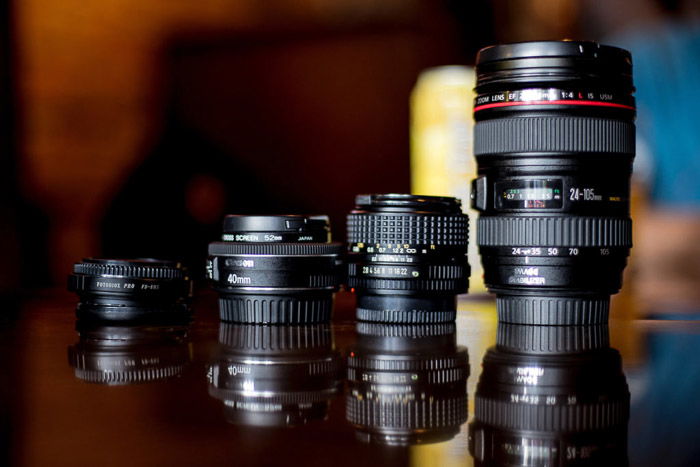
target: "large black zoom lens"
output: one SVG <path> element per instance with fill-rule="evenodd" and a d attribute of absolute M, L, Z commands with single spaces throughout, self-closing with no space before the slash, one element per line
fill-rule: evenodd
<path fill-rule="evenodd" d="M 635 148 L 634 106 L 631 56 L 626 50 L 589 42 L 531 42 L 495 46 L 482 49 L 477 58 L 477 98 L 475 104 L 475 151 L 480 176 L 473 182 L 472 203 L 480 212 L 477 235 L 488 288 L 496 294 L 500 321 L 535 324 L 579 324 L 607 322 L 609 295 L 620 290 L 624 266 L 632 244 L 629 212 L 630 178 Z"/>
<path fill-rule="evenodd" d="M 460 201 L 456 198 L 394 194 L 357 195 L 355 208 L 347 217 L 348 249 L 348 286 L 358 293 L 357 319 L 368 321 L 416 323 L 451 321 L 455 319 L 455 295 L 467 291 L 470 271 L 467 259 L 468 233 L 468 217 L 462 213 Z M 442 304 L 436 302 L 435 297 L 442 297 Z M 401 298 L 410 298 L 408 304 Z"/>
<path fill-rule="evenodd" d="M 330 242 L 330 228 L 327 216 L 243 216 L 231 215 L 225 217 L 223 241 L 209 244 L 208 276 L 214 283 L 215 289 L 221 294 L 219 300 L 221 320 L 245 323 L 305 323 L 326 322 L 330 320 L 332 309 L 332 294 L 340 284 L 342 244 Z"/>

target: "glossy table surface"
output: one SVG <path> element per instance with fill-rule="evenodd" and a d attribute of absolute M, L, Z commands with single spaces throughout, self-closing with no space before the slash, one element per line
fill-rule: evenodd
<path fill-rule="evenodd" d="M 333 325 L 291 329 L 219 325 L 215 296 L 206 292 L 194 302 L 194 320 L 187 326 L 113 327 L 83 327 L 76 331 L 75 297 L 63 291 L 43 291 L 18 301 L 5 303 L 0 342 L 2 349 L 0 416 L 3 440 L 0 464 L 24 466 L 281 465 L 475 465 L 469 450 L 469 422 L 475 415 L 475 394 L 487 348 L 494 346 L 498 331 L 504 343 L 516 334 L 542 340 L 542 330 L 516 331 L 497 323 L 493 298 L 460 298 L 456 325 L 419 329 L 355 325 L 353 295 L 337 294 Z M 490 465 L 507 465 L 506 460 L 530 459 L 521 465 L 606 465 L 589 460 L 601 446 L 626 452 L 631 466 L 700 466 L 700 321 L 682 320 L 613 320 L 592 339 L 588 330 L 560 330 L 584 347 L 608 343 L 621 354 L 625 378 L 618 378 L 613 355 L 611 367 L 580 370 L 586 375 L 562 382 L 567 388 L 553 390 L 558 396 L 567 395 L 569 405 L 580 392 L 580 403 L 605 384 L 621 390 L 604 402 L 617 404 L 614 416 L 627 421 L 624 381 L 631 395 L 629 421 L 613 429 L 544 421 L 539 432 L 533 420 L 522 420 L 533 412 L 519 411 L 521 419 L 501 427 L 508 441 L 490 451 L 499 461 Z M 523 385 L 532 387 L 532 377 L 545 379 L 565 344 L 558 343 L 515 369 Z M 373 376 L 362 367 L 386 358 L 407 364 L 404 374 L 382 375 L 378 365 Z M 526 386 L 512 391 L 528 397 L 510 402 L 537 404 Z M 465 349 L 468 353 L 468 374 L 458 358 Z M 578 364 L 576 358 L 563 361 L 564 372 Z M 548 398 L 540 403 L 557 405 L 561 400 Z M 581 445 L 570 439 L 589 436 Z"/>

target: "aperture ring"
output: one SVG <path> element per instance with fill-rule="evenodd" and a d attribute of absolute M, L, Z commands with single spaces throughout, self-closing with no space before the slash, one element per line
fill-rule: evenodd
<path fill-rule="evenodd" d="M 546 152 L 557 153 L 606 153 L 623 154 L 631 156 L 635 155 L 635 127 L 633 122 L 613 119 L 573 117 L 551 117 L 525 117 L 499 118 L 477 122 L 475 126 L 474 143 L 474 152 L 475 156 Z"/>
<path fill-rule="evenodd" d="M 508 246 L 519 247 L 523 246 L 556 247 L 619 247 L 632 248 L 632 221 L 628 218 L 583 217 L 579 216 L 563 217 L 494 217 L 481 215 L 478 220 L 477 241 L 478 246 Z"/>
<path fill-rule="evenodd" d="M 348 276 L 348 287 L 363 291 L 370 289 L 374 290 L 428 292 L 451 292 L 456 294 L 465 293 L 468 288 L 468 277 L 457 279 L 427 279 L 423 280 L 407 279 L 388 279 Z"/>
<path fill-rule="evenodd" d="M 348 243 L 385 244 L 401 245 L 405 244 L 416 245 L 456 246 L 462 245 L 466 248 L 468 240 L 468 218 L 465 214 L 443 215 L 413 214 L 401 214 L 362 213 L 358 214 L 349 214 L 347 218 L 347 225 Z"/>
<path fill-rule="evenodd" d="M 428 356 L 422 357 L 413 355 L 408 358 L 387 358 L 365 357 L 356 353 L 348 358 L 347 364 L 349 368 L 354 368 L 358 370 L 367 371 L 398 372 L 425 371 L 434 371 L 461 368 L 465 368 L 468 375 L 468 352 L 461 346 L 458 353 L 450 356 L 444 356 L 432 357 Z"/>

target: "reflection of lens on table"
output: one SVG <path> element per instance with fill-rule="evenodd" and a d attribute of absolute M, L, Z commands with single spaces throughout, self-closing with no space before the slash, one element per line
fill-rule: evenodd
<path fill-rule="evenodd" d="M 346 396 L 346 418 L 357 430 L 357 436 L 361 441 L 400 446 L 433 443 L 450 440 L 459 432 L 461 425 L 467 421 L 467 395 L 466 384 L 469 373 L 467 348 L 456 346 L 455 323 L 411 325 L 368 323 L 357 323 L 358 341 L 348 355 L 348 392 Z"/>
<path fill-rule="evenodd" d="M 208 368 L 209 394 L 223 402 L 227 421 L 234 424 L 254 426 L 294 426 L 303 425 L 313 420 L 321 420 L 326 418 L 330 401 L 340 390 L 341 383 L 339 354 L 334 349 L 332 331 L 329 325 L 281 326 L 271 326 L 221 323 L 219 330 L 219 348 Z"/>

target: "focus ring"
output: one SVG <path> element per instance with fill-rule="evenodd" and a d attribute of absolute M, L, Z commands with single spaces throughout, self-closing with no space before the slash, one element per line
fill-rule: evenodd
<path fill-rule="evenodd" d="M 568 117 L 517 117 L 488 120 L 475 123 L 474 152 L 476 156 L 485 155 L 523 153 L 548 152 L 560 154 L 565 153 L 617 153 L 633 156 L 635 152 L 635 127 L 633 123 L 619 120 L 596 118 Z"/>
<path fill-rule="evenodd" d="M 244 243 L 222 242 L 214 242 L 209 244 L 208 252 L 210 256 L 225 255 L 281 255 L 285 256 L 310 255 L 339 255 L 344 253 L 344 247 L 339 243 Z"/>
<path fill-rule="evenodd" d="M 328 297 L 270 297 L 243 295 L 228 295 L 219 299 L 220 316 L 223 321 L 246 323 L 302 324 L 327 322 L 331 319 L 332 307 L 332 294 L 328 293 Z"/>
<path fill-rule="evenodd" d="M 182 373 L 184 365 L 177 365 L 158 368 L 146 368 L 126 370 L 93 370 L 82 368 L 75 368 L 75 374 L 76 378 L 90 383 L 114 385 L 122 385 L 151 382 L 164 379 L 178 375 Z"/>
<path fill-rule="evenodd" d="M 506 429 L 541 431 L 572 432 L 599 430 L 626 423 L 628 418 L 628 407 L 629 401 L 625 399 L 574 405 L 545 405 L 515 404 L 509 401 L 496 400 L 477 396 L 475 403 L 475 419 L 485 424 L 496 426 Z"/>
<path fill-rule="evenodd" d="M 588 247 L 621 247 L 630 248 L 632 244 L 632 221 L 628 218 L 582 217 L 501 217 L 480 216 L 478 220 L 477 241 L 478 246 L 517 246 Z"/>
<path fill-rule="evenodd" d="M 450 246 L 466 246 L 468 241 L 468 217 L 463 214 L 442 216 L 423 214 L 419 215 L 377 214 L 349 214 L 347 218 L 347 225 L 348 243 L 429 245 Z"/>
<path fill-rule="evenodd" d="M 497 297 L 496 302 L 499 322 L 534 325 L 590 325 L 607 323 L 609 308 L 609 297 L 590 298 L 576 297 L 546 297 L 512 296 L 502 295 Z"/>
<path fill-rule="evenodd" d="M 444 323 L 453 322 L 456 318 L 456 311 L 434 311 L 412 310 L 389 310 L 358 308 L 356 310 L 356 316 L 357 320 L 361 321 L 385 323 L 416 324 Z"/>
<path fill-rule="evenodd" d="M 444 323 L 424 325 L 390 325 L 380 324 L 369 322 L 358 322 L 356 326 L 357 332 L 361 335 L 391 338 L 399 337 L 404 338 L 419 338 L 450 335 L 456 332 L 456 328 L 454 323 Z"/>

